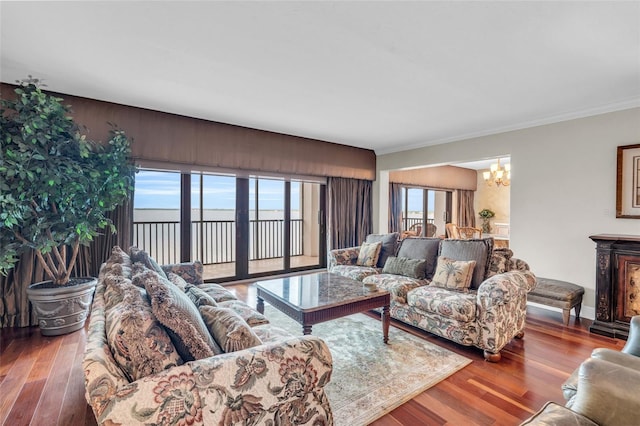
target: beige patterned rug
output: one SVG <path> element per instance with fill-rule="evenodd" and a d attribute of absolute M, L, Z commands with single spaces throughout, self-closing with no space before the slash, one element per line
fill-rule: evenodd
<path fill-rule="evenodd" d="M 334 365 L 332 379 L 325 389 L 332 407 L 336 426 L 348 426 L 365 425 L 375 420 L 469 364 L 471 360 L 435 345 L 391 326 L 388 346 L 383 343 L 381 322 L 364 314 L 358 314 L 330 321 L 313 326 L 312 334 L 322 338 L 331 350 Z M 265 304 L 265 314 L 271 323 L 296 335 L 302 335 L 302 329 L 300 325 L 273 307 Z"/>

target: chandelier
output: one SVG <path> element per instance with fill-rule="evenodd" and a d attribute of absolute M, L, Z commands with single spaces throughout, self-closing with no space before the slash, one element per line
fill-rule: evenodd
<path fill-rule="evenodd" d="M 496 163 L 491 165 L 490 171 L 483 172 L 483 177 L 488 186 L 493 186 L 494 184 L 499 187 L 500 186 L 510 186 L 510 173 L 511 169 L 510 164 L 505 164 L 502 168 L 500 164 L 500 159 L 498 159 Z"/>

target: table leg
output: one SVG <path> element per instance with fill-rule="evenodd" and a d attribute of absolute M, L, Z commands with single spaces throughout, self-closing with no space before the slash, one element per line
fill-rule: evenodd
<path fill-rule="evenodd" d="M 385 344 L 388 343 L 388 339 L 390 320 L 390 306 L 386 304 L 383 308 L 382 319 L 383 336 L 383 340 Z"/>
<path fill-rule="evenodd" d="M 310 325 L 303 325 L 303 335 L 310 335 L 311 333 L 312 326 Z"/>
<path fill-rule="evenodd" d="M 259 313 L 264 314 L 264 299 L 262 299 L 259 295 L 257 298 L 257 309 Z"/>

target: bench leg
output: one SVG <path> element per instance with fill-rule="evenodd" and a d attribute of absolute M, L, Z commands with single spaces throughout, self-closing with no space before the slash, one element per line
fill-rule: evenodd
<path fill-rule="evenodd" d="M 578 319 L 580 318 L 581 304 L 582 303 L 578 303 L 574 308 L 576 319 Z"/>
<path fill-rule="evenodd" d="M 568 309 L 563 309 L 562 316 L 563 314 L 563 322 L 566 327 L 569 323 L 570 315 L 570 308 Z"/>

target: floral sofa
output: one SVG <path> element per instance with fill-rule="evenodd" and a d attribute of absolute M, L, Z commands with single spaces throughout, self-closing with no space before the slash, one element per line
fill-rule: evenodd
<path fill-rule="evenodd" d="M 295 337 L 273 326 L 261 315 L 218 284 L 202 284 L 202 264 L 198 262 L 160 267 L 143 252 L 132 249 L 128 254 L 116 247 L 110 259 L 102 266 L 94 298 L 83 365 L 85 376 L 85 394 L 99 424 L 109 425 L 156 424 L 223 425 L 246 424 L 294 424 L 329 425 L 333 423 L 332 413 L 324 388 L 331 378 L 332 362 L 330 351 L 322 340 L 314 336 Z M 212 333 L 202 341 L 210 342 L 199 346 L 188 338 L 173 335 L 198 326 L 199 320 L 177 326 L 171 322 L 178 318 L 177 311 L 194 307 Z M 204 314 L 223 313 L 212 321 Z M 174 330 L 159 321 L 162 317 Z M 155 311 L 162 305 L 165 312 Z"/>
<path fill-rule="evenodd" d="M 513 252 L 507 248 L 493 248 L 493 239 L 459 240 L 432 238 L 406 238 L 398 243 L 395 253 L 386 260 L 384 265 L 358 265 L 360 246 L 334 250 L 329 253 L 328 270 L 332 272 L 388 290 L 391 294 L 391 306 L 390 313 L 393 318 L 466 346 L 474 346 L 483 350 L 485 359 L 494 362 L 499 362 L 501 349 L 515 337 L 523 337 L 525 323 L 527 294 L 536 286 L 536 279 L 526 262 L 513 257 Z M 451 288 L 441 285 L 434 285 L 440 262 L 443 268 L 452 267 L 445 262 L 452 259 L 457 262 L 476 262 L 469 270 L 470 277 L 465 278 L 470 285 L 466 288 Z"/>

